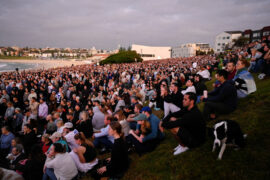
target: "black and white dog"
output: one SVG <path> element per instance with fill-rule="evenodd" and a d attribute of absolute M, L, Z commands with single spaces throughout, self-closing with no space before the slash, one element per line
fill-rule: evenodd
<path fill-rule="evenodd" d="M 214 152 L 217 146 L 221 146 L 221 149 L 218 156 L 218 160 L 221 160 L 227 145 L 232 145 L 236 147 L 240 147 L 241 148 L 245 146 L 245 142 L 244 139 L 246 136 L 245 134 L 244 136 L 239 125 L 237 122 L 230 120 L 225 120 L 215 124 L 211 134 L 213 135 L 215 139 L 214 140 L 212 152 Z"/>

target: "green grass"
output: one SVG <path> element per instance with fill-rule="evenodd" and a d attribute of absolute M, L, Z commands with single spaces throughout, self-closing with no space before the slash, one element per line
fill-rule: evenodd
<path fill-rule="evenodd" d="M 256 179 L 260 180 L 265 179 L 270 179 L 270 95 L 270 79 L 260 80 L 256 78 L 257 90 L 254 94 L 249 95 L 247 98 L 240 100 L 236 111 L 229 115 L 220 116 L 216 121 L 227 118 L 237 121 L 240 124 L 242 131 L 248 135 L 246 147 L 237 151 L 230 147 L 227 147 L 223 155 L 223 159 L 221 161 L 217 159 L 219 148 L 215 153 L 211 153 L 213 140 L 208 138 L 205 144 L 198 148 L 190 150 L 177 156 L 173 156 L 173 148 L 177 146 L 177 143 L 170 133 L 166 132 L 166 139 L 157 147 L 155 151 L 144 155 L 140 157 L 136 154 L 132 154 L 130 157 L 132 160 L 131 166 L 123 179 L 128 180 L 132 179 L 141 180 L 150 180 L 201 179 L 205 180 L 214 179 L 235 179 L 239 180 L 252 179 Z M 207 88 L 212 89 L 213 80 L 207 83 Z M 211 127 L 216 122 L 210 122 L 206 126 Z M 198 105 L 200 109 L 204 108 L 202 103 Z M 160 116 L 161 112 L 153 112 Z"/>
<path fill-rule="evenodd" d="M 16 60 L 29 60 L 36 59 L 32 57 L 20 56 L 21 57 L 15 56 L 2 56 L 1 54 L 0 59 Z"/>

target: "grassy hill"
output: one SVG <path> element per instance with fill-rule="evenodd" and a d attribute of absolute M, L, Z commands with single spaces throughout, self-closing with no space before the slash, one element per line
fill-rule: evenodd
<path fill-rule="evenodd" d="M 270 79 L 258 80 L 256 77 L 257 91 L 253 94 L 244 99 L 240 100 L 236 111 L 229 115 L 219 117 L 216 121 L 227 118 L 237 121 L 240 125 L 244 133 L 248 134 L 246 148 L 235 151 L 233 148 L 227 147 L 223 155 L 223 159 L 221 161 L 217 160 L 219 149 L 212 153 L 213 140 L 208 138 L 205 144 L 198 148 L 186 152 L 177 156 L 173 156 L 173 150 L 177 145 L 176 140 L 172 137 L 170 133 L 166 132 L 166 139 L 157 147 L 155 151 L 144 155 L 140 157 L 135 153 L 130 156 L 132 160 L 131 166 L 123 179 L 128 180 L 132 179 L 141 180 L 150 180 L 203 179 L 207 180 L 212 179 L 235 179 L 239 180 L 246 179 L 256 179 L 260 180 L 265 179 L 270 179 Z M 209 122 L 206 126 L 211 127 L 216 122 Z M 211 89 L 212 80 L 206 84 Z M 202 111 L 203 105 L 202 103 L 198 105 Z M 161 112 L 153 112 L 160 116 Z"/>

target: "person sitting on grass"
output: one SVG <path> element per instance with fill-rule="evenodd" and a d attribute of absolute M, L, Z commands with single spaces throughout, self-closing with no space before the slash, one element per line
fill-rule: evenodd
<path fill-rule="evenodd" d="M 143 115 L 142 113 L 138 118 L 138 120 L 148 120 L 150 123 L 151 127 L 151 131 L 148 135 L 144 136 L 141 136 L 137 137 L 139 134 L 140 124 L 137 124 L 137 128 L 136 131 L 130 131 L 130 135 L 128 136 L 127 137 L 127 141 L 135 146 L 135 149 L 138 154 L 141 155 L 144 153 L 153 151 L 159 142 L 164 138 L 164 134 L 160 131 L 159 125 L 160 123 L 160 119 L 152 113 L 152 111 L 149 107 L 145 106 L 147 107 L 143 107 L 142 111 Z M 136 133 L 136 137 L 135 135 Z"/>
<path fill-rule="evenodd" d="M 97 155 L 93 145 L 92 142 L 85 138 L 85 137 L 82 132 L 80 132 L 74 136 L 74 138 L 79 147 L 74 149 L 70 152 L 70 154 L 76 165 L 79 171 L 83 173 L 86 173 L 94 167 L 98 162 Z"/>
<path fill-rule="evenodd" d="M 196 93 L 196 90 L 193 84 L 194 84 L 194 80 L 192 79 L 190 79 L 186 81 L 186 86 L 187 88 L 186 89 L 181 91 L 181 92 L 184 96 L 187 92 L 191 92 Z"/>
<path fill-rule="evenodd" d="M 225 70 L 218 70 L 216 74 L 217 81 L 218 80 L 221 84 L 220 86 L 216 88 L 212 91 L 208 93 L 208 97 L 201 96 L 201 101 L 205 102 L 204 107 L 203 113 L 205 120 L 214 119 L 216 118 L 217 113 L 220 114 L 227 114 L 232 112 L 236 109 L 237 103 L 237 94 L 236 89 L 232 83 L 233 82 L 227 81 L 228 72 Z"/>
<path fill-rule="evenodd" d="M 109 125 L 113 120 L 114 119 L 113 116 L 107 115 L 106 115 L 104 119 L 104 124 L 105 122 L 106 127 L 105 127 L 100 130 L 100 132 L 94 133 L 93 136 L 94 141 L 93 143 L 96 149 L 102 145 L 105 147 L 100 151 L 103 153 L 111 149 L 113 144 L 114 140 L 113 136 L 110 136 L 109 131 Z"/>
<path fill-rule="evenodd" d="M 67 153 L 69 150 L 69 148 L 67 143 L 64 139 L 63 141 L 62 135 L 58 132 L 54 132 L 50 138 L 53 144 L 54 143 L 58 143 L 62 144 L 66 151 Z M 52 148 L 52 143 L 51 145 L 46 153 L 47 155 L 50 151 L 51 146 Z"/>
<path fill-rule="evenodd" d="M 135 143 L 140 143 L 141 138 L 142 139 L 150 133 L 151 133 L 151 125 L 149 121 L 148 121 L 146 116 L 143 114 L 141 114 L 139 121 L 138 119 L 138 123 L 140 126 L 140 130 L 139 128 L 136 132 L 132 130 L 131 129 L 130 133 L 134 138 L 138 140 L 139 141 L 135 141 Z M 134 146 L 138 148 L 138 145 L 136 145 Z"/>
<path fill-rule="evenodd" d="M 45 180 L 49 179 L 54 180 L 61 179 L 66 180 L 70 179 L 70 180 L 74 178 L 78 173 L 76 166 L 72 158 L 69 153 L 66 152 L 65 149 L 62 144 L 58 143 L 54 143 L 50 149 L 50 153 L 47 155 L 47 159 L 45 164 L 44 167 L 44 174 L 42 179 Z"/>
<path fill-rule="evenodd" d="M 256 91 L 256 85 L 254 79 L 252 75 L 247 69 L 248 66 L 249 68 L 249 62 L 246 60 L 240 59 L 242 60 L 238 60 L 236 67 L 237 71 L 235 76 L 233 79 L 235 86 L 237 90 L 237 97 L 239 98 L 243 98 L 252 93 Z"/>
<path fill-rule="evenodd" d="M 161 126 L 165 128 L 170 130 L 177 140 L 179 144 L 174 150 L 175 150 L 174 155 L 177 155 L 182 153 L 186 151 L 190 148 L 192 148 L 200 146 L 205 140 L 205 125 L 202 114 L 201 113 L 197 107 L 196 104 L 197 97 L 195 93 L 189 92 L 184 95 L 183 102 L 183 110 L 181 110 L 177 112 L 171 114 L 164 119 L 162 121 Z"/>
<path fill-rule="evenodd" d="M 122 177 L 129 166 L 129 161 L 127 147 L 125 142 L 123 138 L 124 136 L 123 132 L 122 131 L 122 127 L 120 123 L 116 121 L 114 121 L 110 123 L 109 128 L 109 135 L 113 136 L 115 140 L 112 149 L 111 154 L 111 158 L 106 159 L 102 161 L 100 165 L 102 166 L 92 173 L 92 175 L 95 179 L 99 179 L 102 177 L 109 177 L 113 179 L 116 178 L 120 178 Z"/>

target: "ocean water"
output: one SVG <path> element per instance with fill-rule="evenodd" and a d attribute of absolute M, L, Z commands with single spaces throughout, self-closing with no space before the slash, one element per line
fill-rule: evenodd
<path fill-rule="evenodd" d="M 19 70 L 23 70 L 35 68 L 35 67 L 39 65 L 36 63 L 25 63 L 9 62 L 0 62 L 0 72 L 13 71 L 15 71 L 17 67 Z"/>

